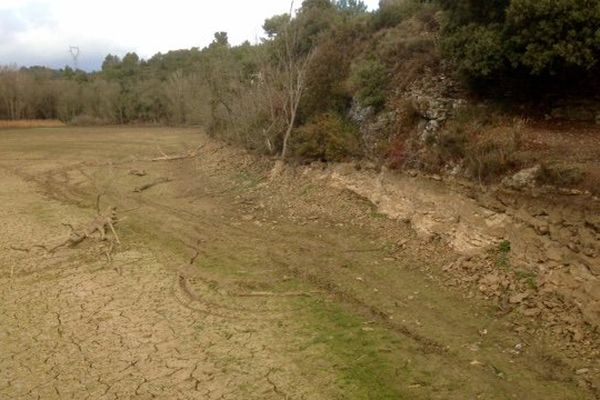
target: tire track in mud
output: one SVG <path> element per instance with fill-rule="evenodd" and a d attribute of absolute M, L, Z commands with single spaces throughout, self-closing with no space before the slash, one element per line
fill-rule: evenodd
<path fill-rule="evenodd" d="M 319 276 L 291 266 L 284 259 L 279 260 L 272 254 L 269 258 L 271 262 L 290 276 L 307 283 L 321 290 L 338 301 L 348 304 L 369 319 L 375 319 L 388 328 L 420 344 L 425 353 L 444 353 L 448 350 L 446 346 L 434 340 L 421 335 L 404 325 L 390 321 L 389 315 L 375 306 L 366 304 L 348 291 L 341 290 L 335 282 L 329 281 Z M 202 304 L 203 308 L 199 309 L 189 305 L 185 305 L 202 312 L 211 313 L 210 309 L 219 308 L 228 312 L 243 313 L 228 316 L 232 318 L 254 318 L 242 315 L 248 313 L 258 313 L 262 315 L 270 313 L 279 313 L 283 310 L 271 309 L 263 304 L 252 308 L 233 308 L 222 305 L 227 301 L 208 300 L 211 293 L 227 291 L 218 287 L 219 283 L 215 280 L 210 280 L 202 276 L 201 270 L 196 268 L 191 272 L 192 278 L 182 277 L 179 272 L 177 278 L 180 289 L 182 284 L 188 288 L 181 290 L 191 299 L 193 304 Z M 146 199 L 137 199 L 139 203 L 152 208 L 159 209 L 179 216 L 178 226 L 186 225 L 187 218 L 193 217 L 199 220 L 205 219 L 204 215 L 170 206 Z M 252 228 L 234 227 L 225 222 L 220 221 L 209 224 L 213 227 L 234 229 L 238 234 L 251 236 L 255 234 Z M 276 235 L 272 238 L 268 238 L 264 241 L 288 241 Z M 236 296 L 221 293 L 221 298 L 228 297 L 229 301 Z M 299 311 L 302 307 L 286 310 L 290 313 Z M 270 318 L 281 318 L 285 316 L 281 315 L 277 317 L 273 316 Z M 293 240 L 288 243 L 293 248 Z M 235 247 L 235 241 L 232 241 L 231 246 Z M 193 289 L 189 287 L 190 284 L 194 285 Z M 198 225 L 193 226 L 198 231 Z M 196 294 L 202 292 L 202 296 Z"/>

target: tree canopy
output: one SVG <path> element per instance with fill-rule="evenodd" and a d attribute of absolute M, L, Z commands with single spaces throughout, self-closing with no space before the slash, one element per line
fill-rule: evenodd
<path fill-rule="evenodd" d="M 486 78 L 516 75 L 538 77 L 562 77 L 589 76 L 591 72 L 597 71 L 600 58 L 600 3 L 596 0 L 440 0 L 449 14 L 449 22 L 444 40 L 448 55 L 466 75 L 476 78 Z"/>

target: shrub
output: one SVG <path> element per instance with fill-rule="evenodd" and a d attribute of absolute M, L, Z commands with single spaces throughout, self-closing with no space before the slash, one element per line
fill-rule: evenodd
<path fill-rule="evenodd" d="M 518 168 L 523 162 L 524 153 L 521 152 L 521 132 L 523 124 L 521 120 L 507 119 L 499 110 L 492 107 L 464 107 L 453 119 L 449 121 L 438 134 L 429 136 L 424 147 L 421 139 L 416 147 L 417 159 L 414 166 L 430 172 L 437 172 L 444 168 L 461 165 L 467 174 L 483 182 L 488 182 Z"/>
<path fill-rule="evenodd" d="M 374 50 L 377 59 L 385 63 L 391 77 L 391 85 L 398 94 L 406 89 L 411 83 L 420 78 L 428 71 L 434 71 L 438 68 L 440 61 L 440 52 L 435 38 L 436 30 L 431 31 L 430 23 L 421 20 L 417 18 L 411 18 L 395 27 L 384 31 L 379 34 L 374 45 Z"/>
<path fill-rule="evenodd" d="M 570 68 L 575 68 L 585 71 L 596 65 L 600 59 L 600 3 L 596 0 L 512 0 L 506 11 L 506 22 L 503 36 L 507 39 L 508 50 L 507 57 L 513 66 L 522 66 L 535 74 L 548 73 L 555 74 Z"/>
<path fill-rule="evenodd" d="M 398 132 L 402 132 L 406 133 L 412 131 L 418 124 L 421 120 L 422 117 L 414 102 L 405 98 L 401 97 L 392 100 L 390 106 L 395 112 L 395 119 L 394 117 L 395 128 Z"/>
<path fill-rule="evenodd" d="M 332 113 L 327 113 L 316 116 L 308 123 L 295 131 L 291 139 L 290 146 L 292 153 L 298 158 L 302 160 L 342 161 L 351 157 L 359 155 L 360 143 L 356 127 L 342 119 L 339 115 Z"/>
<path fill-rule="evenodd" d="M 84 114 L 73 117 L 68 123 L 69 125 L 78 126 L 97 126 L 108 125 L 112 122 L 103 118 L 91 116 L 89 115 Z"/>
<path fill-rule="evenodd" d="M 566 187 L 576 185 L 582 182 L 584 178 L 584 173 L 579 168 L 561 164 L 551 164 L 543 163 L 536 178 L 536 181 L 541 184 L 545 184 L 550 185 Z"/>
<path fill-rule="evenodd" d="M 464 129 L 457 127 L 453 127 L 444 131 L 439 134 L 437 140 L 438 151 L 442 152 L 442 157 L 447 161 L 456 161 L 461 160 L 467 156 L 467 148 L 469 139 Z"/>
<path fill-rule="evenodd" d="M 480 24 L 487 24 L 501 22 L 504 20 L 505 11 L 511 0 L 439 0 L 439 3 L 448 11 L 451 27 L 467 25 L 471 23 Z"/>
<path fill-rule="evenodd" d="M 501 124 L 497 115 L 496 111 L 488 107 L 480 106 L 466 106 L 461 109 L 445 126 L 437 135 L 428 137 L 433 147 L 431 151 L 437 153 L 440 164 L 459 163 L 469 155 L 469 151 L 475 142 L 479 140 L 480 132 L 485 131 Z"/>
<path fill-rule="evenodd" d="M 509 268 L 510 264 L 509 255 L 511 251 L 511 242 L 507 240 L 502 240 L 498 245 L 496 251 L 497 255 L 496 264 L 499 269 L 505 270 Z"/>
<path fill-rule="evenodd" d="M 300 112 L 302 117 L 310 117 L 325 112 L 337 112 L 342 113 L 348 108 L 351 102 L 351 98 L 344 83 L 349 73 L 350 62 L 349 55 L 349 50 L 335 40 L 330 40 L 326 41 L 318 47 L 310 64 L 306 79 L 306 90 L 300 106 Z"/>
<path fill-rule="evenodd" d="M 489 130 L 473 139 L 467 144 L 465 161 L 468 172 L 473 176 L 479 179 L 480 182 L 485 182 L 502 175 L 517 168 L 520 163 L 518 156 L 518 152 L 520 148 L 520 134 L 518 129 L 512 128 L 498 128 Z"/>
<path fill-rule="evenodd" d="M 406 141 L 404 137 L 399 137 L 391 143 L 388 153 L 388 164 L 389 168 L 394 169 L 401 169 L 405 167 L 408 163 L 409 149 Z"/>
<path fill-rule="evenodd" d="M 493 74 L 495 74 L 505 66 L 505 53 L 503 39 L 497 25 L 487 26 L 482 26 L 471 24 L 460 28 L 453 34 L 447 38 L 444 44 L 444 49 L 459 66 L 462 72 L 474 77 L 488 77 Z"/>
<path fill-rule="evenodd" d="M 415 15 L 422 7 L 421 3 L 417 0 L 388 0 L 382 2 L 373 19 L 373 27 L 377 30 L 396 26 L 407 19 Z"/>
<path fill-rule="evenodd" d="M 471 78 L 496 78 L 510 83 L 527 82 L 535 76 L 537 90 L 550 91 L 551 87 L 540 83 L 547 83 L 557 85 L 556 81 L 565 80 L 572 84 L 557 88 L 567 90 L 576 81 L 582 82 L 597 71 L 600 58 L 600 3 L 595 0 L 442 0 L 442 4 L 447 10 L 450 17 L 444 41 L 444 49 L 461 71 Z"/>
<path fill-rule="evenodd" d="M 352 66 L 350 81 L 350 85 L 360 103 L 364 107 L 373 107 L 376 111 L 380 111 L 385 104 L 385 93 L 389 77 L 388 71 L 385 65 L 377 59 L 362 60 Z"/>

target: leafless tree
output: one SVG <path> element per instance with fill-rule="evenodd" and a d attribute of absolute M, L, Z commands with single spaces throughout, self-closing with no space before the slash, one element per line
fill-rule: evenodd
<path fill-rule="evenodd" d="M 282 92 L 278 99 L 274 91 L 270 87 L 268 99 L 270 99 L 272 112 L 276 108 L 275 101 L 281 102 L 281 109 L 285 123 L 285 129 L 281 151 L 279 156 L 280 160 L 284 160 L 287 155 L 289 141 L 295 125 L 299 106 L 306 87 L 306 73 L 314 53 L 313 47 L 307 50 L 302 49 L 300 45 L 300 37 L 298 29 L 298 24 L 294 24 L 292 16 L 294 3 L 292 1 L 290 9 L 290 18 L 283 28 L 278 37 L 279 42 L 275 44 L 275 53 L 277 64 L 277 74 L 280 78 L 280 86 Z M 271 77 L 273 81 L 277 78 Z M 269 84 L 273 85 L 274 81 Z"/>

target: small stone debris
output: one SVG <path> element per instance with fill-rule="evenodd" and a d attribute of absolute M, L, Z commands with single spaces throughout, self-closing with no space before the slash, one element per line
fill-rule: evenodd
<path fill-rule="evenodd" d="M 589 373 L 589 369 L 587 368 L 581 368 L 583 369 L 579 369 L 575 371 L 576 375 L 584 375 L 588 373 Z"/>
<path fill-rule="evenodd" d="M 523 349 L 523 344 L 519 343 L 520 344 L 515 345 L 515 350 L 520 351 Z"/>
<path fill-rule="evenodd" d="M 509 298 L 509 302 L 512 304 L 520 304 L 526 299 L 530 296 L 529 295 L 528 293 L 520 293 L 514 295 Z"/>
<path fill-rule="evenodd" d="M 541 165 L 537 165 L 533 167 L 521 170 L 512 176 L 504 179 L 502 183 L 505 187 L 517 190 L 535 186 L 536 180 L 539 174 L 541 169 Z"/>
<path fill-rule="evenodd" d="M 529 317 L 536 317 L 540 315 L 541 314 L 541 310 L 538 308 L 528 308 L 530 309 L 526 309 L 522 312 L 524 316 Z"/>

